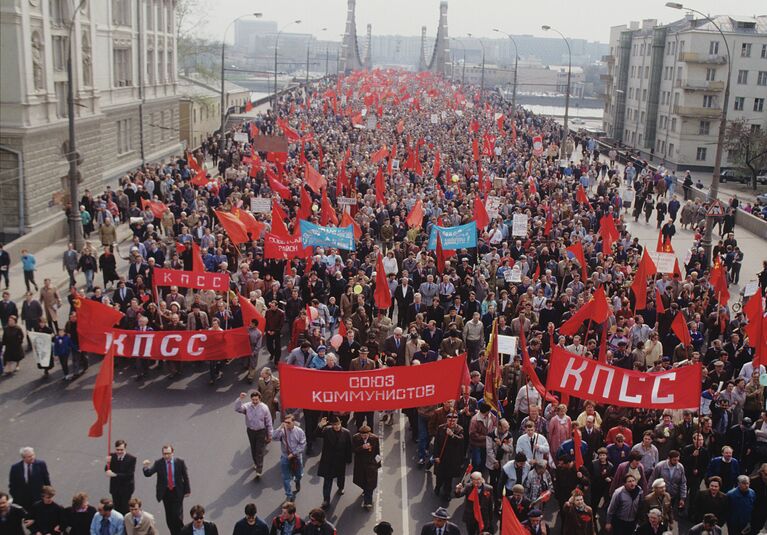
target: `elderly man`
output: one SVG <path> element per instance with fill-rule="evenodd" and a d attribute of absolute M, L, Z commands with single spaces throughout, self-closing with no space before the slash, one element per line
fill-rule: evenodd
<path fill-rule="evenodd" d="M 492 487 L 484 482 L 481 472 L 473 472 L 470 476 L 470 484 L 466 487 L 460 482 L 455 488 L 455 497 L 465 497 L 463 519 L 467 528 L 468 535 L 479 535 L 485 531 L 494 529 L 493 519 L 494 507 L 494 493 Z M 475 517 L 475 504 L 477 501 L 480 514 L 480 519 Z"/>
<path fill-rule="evenodd" d="M 12 465 L 10 469 L 9 482 L 9 490 L 14 502 L 29 511 L 32 505 L 39 500 L 43 486 L 50 486 L 51 483 L 46 463 L 44 461 L 36 459 L 35 449 L 28 447 L 24 447 L 20 449 L 20 455 L 22 460 Z"/>

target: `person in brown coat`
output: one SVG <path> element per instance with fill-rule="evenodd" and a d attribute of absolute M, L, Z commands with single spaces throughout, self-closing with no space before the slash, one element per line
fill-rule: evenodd
<path fill-rule="evenodd" d="M 563 520 L 562 535 L 596 535 L 595 518 L 592 508 L 585 504 L 583 492 L 579 489 L 575 489 L 563 506 Z"/>
<path fill-rule="evenodd" d="M 364 509 L 371 510 L 373 506 L 372 500 L 374 491 L 377 487 L 378 479 L 378 469 L 381 462 L 380 445 L 378 437 L 371 433 L 371 429 L 368 425 L 364 425 L 359 428 L 359 432 L 352 437 L 352 447 L 354 454 L 353 479 L 353 483 L 363 490 L 363 499 L 362 506 Z"/>

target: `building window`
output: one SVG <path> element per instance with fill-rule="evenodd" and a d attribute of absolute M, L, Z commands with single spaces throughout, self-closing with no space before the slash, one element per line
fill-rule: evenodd
<path fill-rule="evenodd" d="M 639 55 L 642 56 L 644 55 L 645 45 L 641 43 L 639 51 Z"/>
<path fill-rule="evenodd" d="M 169 2 L 167 6 L 166 25 L 166 32 L 170 34 L 173 33 L 173 16 L 174 14 L 172 8 L 172 4 Z"/>
<path fill-rule="evenodd" d="M 761 53 L 761 58 L 763 59 L 767 59 L 767 44 L 763 44 L 762 46 Z"/>
<path fill-rule="evenodd" d="M 741 50 L 741 57 L 749 57 L 751 56 L 751 52 L 752 44 L 750 43 L 742 43 Z"/>
<path fill-rule="evenodd" d="M 752 124 L 751 127 L 751 133 L 755 135 L 758 134 L 761 129 L 761 125 L 757 124 Z"/>
<path fill-rule="evenodd" d="M 707 148 L 703 147 L 698 147 L 696 153 L 696 160 L 699 161 L 705 161 L 706 159 L 707 152 Z"/>
<path fill-rule="evenodd" d="M 649 78 L 649 66 L 646 66 L 645 69 L 645 74 L 644 78 L 647 79 Z"/>
<path fill-rule="evenodd" d="M 67 45 L 68 47 L 68 40 L 66 36 L 58 35 L 54 35 L 52 38 L 53 66 L 55 71 L 64 71 L 66 67 L 66 63 L 68 54 Z"/>
<path fill-rule="evenodd" d="M 151 0 L 147 2 L 145 14 L 146 12 L 146 26 L 148 31 L 153 31 L 155 27 L 154 24 L 154 11 Z"/>
<path fill-rule="evenodd" d="M 757 85 L 762 86 L 767 86 L 767 71 L 759 71 L 758 74 L 757 81 Z"/>
<path fill-rule="evenodd" d="M 645 122 L 645 111 L 642 111 L 640 115 L 640 121 L 643 125 Z"/>
<path fill-rule="evenodd" d="M 146 60 L 147 84 L 155 84 L 154 67 L 154 51 L 149 49 L 146 53 Z"/>
<path fill-rule="evenodd" d="M 117 154 L 121 155 L 131 151 L 132 147 L 131 131 L 132 123 L 131 119 L 123 119 L 117 121 Z"/>
<path fill-rule="evenodd" d="M 719 50 L 719 42 L 717 41 L 711 41 L 709 47 L 709 55 L 714 55 L 718 54 Z"/>
<path fill-rule="evenodd" d="M 629 88 L 629 99 L 633 99 L 634 88 L 632 87 L 633 88 Z"/>
<path fill-rule="evenodd" d="M 672 132 L 676 132 L 677 119 L 674 116 L 671 121 L 671 130 Z"/>
<path fill-rule="evenodd" d="M 54 82 L 54 88 L 57 100 L 56 106 L 57 116 L 60 118 L 64 118 L 68 117 L 67 86 L 66 80 L 61 82 Z"/>
<path fill-rule="evenodd" d="M 740 70 L 738 71 L 737 82 L 739 84 L 747 84 L 748 82 L 748 70 Z"/>
<path fill-rule="evenodd" d="M 160 32 L 162 31 L 165 25 L 164 16 L 165 12 L 161 0 L 156 4 L 157 26 L 157 31 Z"/>
<path fill-rule="evenodd" d="M 700 121 L 699 126 L 699 135 L 709 135 L 710 131 L 710 122 L 708 121 Z"/>
<path fill-rule="evenodd" d="M 754 106 L 753 111 L 758 112 L 762 112 L 764 108 L 764 103 L 765 99 L 763 98 L 755 98 L 754 101 Z"/>
<path fill-rule="evenodd" d="M 734 110 L 739 111 L 743 111 L 744 107 L 745 98 L 743 97 L 735 97 L 734 102 Z"/>
<path fill-rule="evenodd" d="M 65 0 L 49 0 L 49 7 L 50 21 L 53 26 L 59 27 L 63 25 L 66 18 L 65 7 Z"/>
<path fill-rule="evenodd" d="M 712 95 L 704 95 L 703 98 L 703 107 L 706 108 L 713 108 L 714 106 L 714 96 Z"/>
<path fill-rule="evenodd" d="M 643 135 L 640 133 L 638 137 L 638 144 L 641 148 L 642 144 L 642 139 Z"/>
<path fill-rule="evenodd" d="M 131 0 L 112 0 L 112 21 L 114 25 L 131 26 L 131 9 L 130 11 Z"/>
<path fill-rule="evenodd" d="M 668 146 L 667 156 L 672 156 L 672 155 L 674 151 L 674 145 L 673 143 L 669 143 Z"/>
<path fill-rule="evenodd" d="M 677 79 L 680 80 L 682 79 L 683 75 L 683 68 L 680 66 L 678 66 L 677 69 Z"/>
<path fill-rule="evenodd" d="M 714 81 L 716 78 L 716 69 L 712 68 L 708 68 L 706 71 L 706 81 Z"/>
<path fill-rule="evenodd" d="M 132 73 L 131 48 L 115 48 L 113 52 L 114 87 L 126 87 L 132 85 Z"/>
<path fill-rule="evenodd" d="M 157 63 L 158 81 L 160 83 L 165 83 L 165 66 L 164 62 L 165 58 L 165 54 L 163 50 L 159 50 L 158 53 Z"/>
<path fill-rule="evenodd" d="M 171 83 L 175 82 L 174 70 L 173 66 L 174 62 L 174 56 L 173 51 L 167 51 L 167 81 Z"/>
<path fill-rule="evenodd" d="M 642 101 L 645 102 L 647 101 L 647 89 L 644 89 L 642 95 Z"/>

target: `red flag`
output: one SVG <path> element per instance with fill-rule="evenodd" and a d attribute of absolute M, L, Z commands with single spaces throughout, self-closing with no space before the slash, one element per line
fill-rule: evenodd
<path fill-rule="evenodd" d="M 478 162 L 480 158 L 479 155 L 479 150 L 478 141 L 475 137 L 473 140 L 472 138 L 472 152 L 474 161 Z"/>
<path fill-rule="evenodd" d="M 527 348 L 526 337 L 523 328 L 520 332 L 519 341 L 519 347 L 521 348 L 523 373 L 527 375 L 528 379 L 532 382 L 533 386 L 543 398 L 552 403 L 558 404 L 559 400 L 545 388 L 532 366 Z"/>
<path fill-rule="evenodd" d="M 446 256 L 442 246 L 441 235 L 438 231 L 437 235 L 436 250 L 436 256 L 437 270 L 439 274 L 444 274 L 445 268 Z"/>
<path fill-rule="evenodd" d="M 575 334 L 585 321 L 589 320 L 597 324 L 601 324 L 606 321 L 610 313 L 604 289 L 601 285 L 594 293 L 591 299 L 584 305 L 564 323 L 560 326 L 559 333 L 569 336 Z"/>
<path fill-rule="evenodd" d="M 470 123 L 470 128 L 471 132 L 475 134 L 479 132 L 479 124 L 477 120 L 476 119 L 472 119 Z"/>
<path fill-rule="evenodd" d="M 376 306 L 379 310 L 388 310 L 391 306 L 392 302 L 392 298 L 383 264 L 383 257 L 379 251 L 376 266 L 376 283 L 374 295 L 374 299 Z"/>
<path fill-rule="evenodd" d="M 661 228 L 659 231 L 658 238 L 656 246 L 656 251 L 659 252 L 664 252 L 664 238 L 663 233 Z"/>
<path fill-rule="evenodd" d="M 244 224 L 246 231 L 250 233 L 251 240 L 258 240 L 264 227 L 262 223 L 258 222 L 252 214 L 241 208 L 234 212 L 240 221 Z"/>
<path fill-rule="evenodd" d="M 249 243 L 250 239 L 248 236 L 246 226 L 241 222 L 237 216 L 231 213 L 215 210 L 214 212 L 222 226 L 234 244 Z"/>
<path fill-rule="evenodd" d="M 321 225 L 326 227 L 329 222 L 333 224 L 334 226 L 338 226 L 338 218 L 335 210 L 329 200 L 327 194 L 327 190 L 326 188 L 322 190 L 321 211 Z"/>
<path fill-rule="evenodd" d="M 193 154 L 188 151 L 186 151 L 186 157 L 189 168 L 193 171 L 198 172 L 202 169 Z"/>
<path fill-rule="evenodd" d="M 251 320 L 257 320 L 257 328 L 263 333 L 265 330 L 265 326 L 266 322 L 264 316 L 260 314 L 253 303 L 243 296 L 238 294 L 238 299 L 241 311 L 243 322 L 246 327 L 250 325 Z"/>
<path fill-rule="evenodd" d="M 553 214 L 551 208 L 548 208 L 547 211 L 546 219 L 544 229 L 544 235 L 548 238 L 550 234 L 553 226 Z"/>
<path fill-rule="evenodd" d="M 647 293 L 647 277 L 656 274 L 656 269 L 654 263 L 647 253 L 647 248 L 645 248 L 630 288 L 633 292 L 635 296 L 635 310 L 643 310 L 646 308 Z"/>
<path fill-rule="evenodd" d="M 441 160 L 440 154 L 438 151 L 435 155 L 433 167 L 432 169 L 433 173 L 433 177 L 436 179 L 438 176 L 440 172 Z"/>
<path fill-rule="evenodd" d="M 88 433 L 88 437 L 101 437 L 103 433 L 103 426 L 108 423 L 111 417 L 112 405 L 112 390 L 114 374 L 114 345 L 111 345 L 103 360 L 96 379 L 92 400 L 97 417 L 96 421 L 91 426 Z"/>
<path fill-rule="evenodd" d="M 659 314 L 665 313 L 666 310 L 662 299 L 662 295 L 659 289 L 656 287 L 655 291 L 656 309 L 656 313 Z"/>
<path fill-rule="evenodd" d="M 501 113 L 496 120 L 497 127 L 499 132 L 503 135 L 504 129 L 504 124 L 505 116 Z"/>
<path fill-rule="evenodd" d="M 713 286 L 715 295 L 720 306 L 725 306 L 729 303 L 730 295 L 728 288 L 727 276 L 722 265 L 721 259 L 717 258 L 715 260 L 709 276 L 709 283 Z"/>
<path fill-rule="evenodd" d="M 589 201 L 588 196 L 583 186 L 579 185 L 577 189 L 576 197 L 576 201 L 581 205 L 585 204 L 589 210 L 593 209 Z"/>
<path fill-rule="evenodd" d="M 401 135 L 403 133 L 404 129 L 404 120 L 402 119 L 400 119 L 396 125 L 396 129 L 397 133 Z"/>
<path fill-rule="evenodd" d="M 340 321 L 342 322 L 339 324 L 339 328 L 338 335 L 339 333 L 342 337 L 346 337 L 347 333 L 347 329 L 345 321 Z"/>
<path fill-rule="evenodd" d="M 749 323 L 744 328 L 747 338 L 747 344 L 755 349 L 753 363 L 754 369 L 758 369 L 758 365 L 767 365 L 767 318 L 764 317 L 764 307 L 761 289 L 760 287 L 755 294 L 751 296 L 743 307 L 743 312 Z"/>
<path fill-rule="evenodd" d="M 200 247 L 196 242 L 192 242 L 192 268 L 193 272 L 204 272 L 205 270 Z"/>
<path fill-rule="evenodd" d="M 320 193 L 321 189 L 327 186 L 327 182 L 317 170 L 310 164 L 307 161 L 305 164 L 305 181 L 310 188 L 316 193 Z"/>
<path fill-rule="evenodd" d="M 672 330 L 677 338 L 686 346 L 691 345 L 691 336 L 689 332 L 689 329 L 682 312 L 678 312 L 672 322 L 671 326 Z"/>
<path fill-rule="evenodd" d="M 375 189 L 376 201 L 380 204 L 386 204 L 385 191 L 385 184 L 383 172 L 382 168 L 379 166 L 375 179 Z"/>
<path fill-rule="evenodd" d="M 382 160 L 388 156 L 388 150 L 386 146 L 383 146 L 383 147 L 371 155 L 371 160 L 373 163 L 377 163 Z"/>
<path fill-rule="evenodd" d="M 529 535 L 529 531 L 522 526 L 513 509 L 510 500 L 504 498 L 502 501 L 501 533 L 501 535 Z"/>
<path fill-rule="evenodd" d="M 350 187 L 348 179 L 346 173 L 346 168 L 347 160 L 348 159 L 344 158 L 339 166 L 340 170 L 336 182 L 337 192 L 342 195 Z"/>
<path fill-rule="evenodd" d="M 313 206 L 313 202 L 311 196 L 307 190 L 302 187 L 300 193 L 300 202 L 299 207 L 297 211 L 297 215 L 296 219 L 299 220 L 303 219 L 308 220 L 311 216 L 313 212 L 312 208 Z M 296 223 L 298 229 L 298 220 Z"/>
<path fill-rule="evenodd" d="M 609 215 L 606 215 L 601 218 L 600 223 L 599 233 L 602 237 L 603 241 L 603 245 L 602 250 L 604 254 L 608 254 L 611 250 L 611 246 L 619 237 L 619 233 L 615 225 L 613 217 Z"/>
<path fill-rule="evenodd" d="M 269 188 L 276 193 L 282 198 L 286 200 L 292 200 L 292 194 L 289 188 L 277 180 L 273 173 L 269 170 L 267 173 L 268 176 Z"/>
<path fill-rule="evenodd" d="M 478 229 L 484 229 L 490 223 L 490 219 L 487 212 L 483 202 L 479 196 L 476 196 L 474 200 L 473 210 L 474 214 L 473 215 Z"/>
<path fill-rule="evenodd" d="M 406 222 L 410 228 L 418 227 L 422 225 L 424 215 L 423 206 L 422 200 L 418 199 L 411 210 L 406 219 Z"/>
<path fill-rule="evenodd" d="M 285 136 L 288 140 L 293 141 L 298 141 L 302 138 L 295 130 L 291 128 L 287 120 L 283 118 L 278 118 L 276 121 L 277 126 L 282 129 Z"/>
<path fill-rule="evenodd" d="M 470 372 L 467 364 L 468 360 L 464 361 L 464 368 L 461 379 L 461 386 L 469 390 L 471 382 Z M 466 358 L 467 354 L 463 352 L 462 357 Z M 459 394 L 460 397 L 460 391 Z"/>
<path fill-rule="evenodd" d="M 359 240 L 362 235 L 361 229 L 358 223 L 350 216 L 348 212 L 344 211 L 342 214 L 341 221 L 339 226 L 345 228 L 352 224 L 355 240 Z"/>
<path fill-rule="evenodd" d="M 77 312 L 78 328 L 87 328 L 93 330 L 104 331 L 108 330 L 116 324 L 122 319 L 123 314 L 111 307 L 96 301 L 80 296 L 77 292 L 73 290 L 73 305 Z"/>
<path fill-rule="evenodd" d="M 582 439 L 580 431 L 577 428 L 573 430 L 573 439 L 575 460 L 575 464 L 576 470 L 580 470 L 584 463 L 583 455 L 581 449 L 582 443 Z"/>
<path fill-rule="evenodd" d="M 516 144 L 517 139 L 517 135 L 516 122 L 512 120 L 512 135 L 511 137 L 512 145 Z"/>
<path fill-rule="evenodd" d="M 468 501 L 472 502 L 473 506 L 473 515 L 476 522 L 479 528 L 479 532 L 483 532 L 485 527 L 480 505 L 479 500 L 478 487 L 475 486 L 470 492 L 467 497 Z"/>
<path fill-rule="evenodd" d="M 290 234 L 287 228 L 285 221 L 287 221 L 287 216 L 277 202 L 277 201 L 273 199 L 271 221 L 271 233 L 275 234 L 283 238 L 289 238 Z"/>
<path fill-rule="evenodd" d="M 574 244 L 566 248 L 566 250 L 572 253 L 575 257 L 581 267 L 582 273 L 582 278 L 584 282 L 588 277 L 587 266 L 585 255 L 582 245 L 583 244 L 579 241 Z"/>
<path fill-rule="evenodd" d="M 163 203 L 159 201 L 155 201 L 144 199 L 142 197 L 141 204 L 143 210 L 149 207 L 154 217 L 160 219 L 163 215 L 168 207 Z"/>
<path fill-rule="evenodd" d="M 249 99 L 246 103 L 245 107 L 245 111 L 246 113 L 250 112 L 253 108 L 253 105 L 251 101 Z"/>
<path fill-rule="evenodd" d="M 193 178 L 190 183 L 198 187 L 204 187 L 212 180 L 209 179 L 205 170 L 198 170 Z M 143 205 L 143 199 L 142 201 L 142 207 Z"/>
<path fill-rule="evenodd" d="M 353 116 L 352 117 L 351 121 L 353 125 L 361 125 L 363 122 L 363 118 L 361 113 L 362 112 L 358 113 Z"/>

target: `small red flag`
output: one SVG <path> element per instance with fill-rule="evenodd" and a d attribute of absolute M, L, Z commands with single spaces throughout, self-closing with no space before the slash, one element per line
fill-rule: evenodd
<path fill-rule="evenodd" d="M 382 160 L 388 156 L 388 150 L 386 146 L 383 146 L 383 147 L 371 155 L 371 160 L 373 163 L 377 163 Z"/>
<path fill-rule="evenodd" d="M 582 440 L 580 431 L 577 428 L 573 430 L 574 456 L 575 454 L 575 466 L 576 470 L 580 470 L 584 463 L 583 455 L 581 450 Z"/>
<path fill-rule="evenodd" d="M 522 526 L 513 509 L 511 503 L 508 498 L 502 498 L 502 505 L 501 530 L 501 535 L 529 535 L 529 531 Z"/>
<path fill-rule="evenodd" d="M 672 322 L 671 326 L 672 330 L 677 338 L 686 346 L 691 345 L 691 336 L 689 332 L 689 329 L 682 312 L 678 312 Z"/>
<path fill-rule="evenodd" d="M 656 313 L 659 314 L 665 313 L 666 309 L 663 302 L 662 297 L 660 290 L 656 287 L 655 291 L 656 309 Z"/>
<path fill-rule="evenodd" d="M 376 285 L 374 295 L 374 299 L 376 306 L 379 310 L 388 310 L 391 306 L 392 302 L 392 298 L 383 264 L 383 258 L 380 252 L 378 254 L 376 268 Z"/>
<path fill-rule="evenodd" d="M 313 202 L 311 196 L 307 190 L 307 189 L 302 187 L 300 193 L 300 202 L 299 207 L 297 211 L 297 220 L 307 220 L 310 218 L 313 212 L 312 208 L 313 206 Z M 298 227 L 298 221 L 296 223 Z"/>
<path fill-rule="evenodd" d="M 475 137 L 473 140 L 472 138 L 472 152 L 474 161 L 478 162 L 480 158 L 479 153 L 479 148 L 478 141 Z"/>
<path fill-rule="evenodd" d="M 574 244 L 566 248 L 566 251 L 571 252 L 575 257 L 581 267 L 582 273 L 582 278 L 584 282 L 588 277 L 587 266 L 585 255 L 582 245 L 583 244 L 579 241 Z"/>
<path fill-rule="evenodd" d="M 442 246 L 441 238 L 441 234 L 437 231 L 436 256 L 437 270 L 439 274 L 444 274 L 445 268 L 446 256 Z"/>
<path fill-rule="evenodd" d="M 265 329 L 265 320 L 264 316 L 260 314 L 253 303 L 243 296 L 238 294 L 238 299 L 241 311 L 243 322 L 246 327 L 250 325 L 251 320 L 255 319 L 257 322 L 257 328 L 263 333 Z"/>
<path fill-rule="evenodd" d="M 579 185 L 577 189 L 576 197 L 576 201 L 581 205 L 585 204 L 589 210 L 593 209 L 589 201 L 588 196 L 583 186 Z"/>
<path fill-rule="evenodd" d="M 336 212 L 328 198 L 327 193 L 327 189 L 322 189 L 321 212 L 321 225 L 326 227 L 329 222 L 338 227 L 338 218 Z"/>
<path fill-rule="evenodd" d="M 149 208 L 155 218 L 162 218 L 163 214 L 164 214 L 168 207 L 163 203 L 159 201 L 155 201 L 144 199 L 142 197 L 141 204 L 143 209 Z"/>
<path fill-rule="evenodd" d="M 482 515 L 481 508 L 479 501 L 478 487 L 473 487 L 468 496 L 467 497 L 468 501 L 472 502 L 473 511 L 473 515 L 476 522 L 479 528 L 479 532 L 483 532 L 485 527 L 484 522 Z"/>
<path fill-rule="evenodd" d="M 490 223 L 490 219 L 487 212 L 483 202 L 479 196 L 475 196 L 473 207 L 474 217 L 478 229 L 484 229 Z"/>
<path fill-rule="evenodd" d="M 271 171 L 267 172 L 269 185 L 270 189 L 276 193 L 285 200 L 292 200 L 292 194 L 289 188 L 277 180 L 276 176 Z"/>
<path fill-rule="evenodd" d="M 320 193 L 322 188 L 327 186 L 327 182 L 325 178 L 310 164 L 307 161 L 305 164 L 305 181 L 310 188 L 316 193 Z"/>
<path fill-rule="evenodd" d="M 713 286 L 715 295 L 720 306 L 725 306 L 729 303 L 730 296 L 726 274 L 720 259 L 716 258 L 709 275 L 709 282 Z"/>
<path fill-rule="evenodd" d="M 355 241 L 356 240 L 359 240 L 362 235 L 361 229 L 358 223 L 350 216 L 348 212 L 344 211 L 341 218 L 341 222 L 339 226 L 345 228 L 352 224 Z"/>
<path fill-rule="evenodd" d="M 422 200 L 418 199 L 411 210 L 406 219 L 406 222 L 410 228 L 418 227 L 422 225 L 424 215 L 423 206 Z"/>
<path fill-rule="evenodd" d="M 375 179 L 375 189 L 376 201 L 380 204 L 386 204 L 385 191 L 385 182 L 382 168 L 379 166 Z"/>
<path fill-rule="evenodd" d="M 249 99 L 246 103 L 245 108 L 245 112 L 247 113 L 253 110 L 253 105 L 251 101 Z"/>
<path fill-rule="evenodd" d="M 114 375 L 114 355 L 115 351 L 113 343 L 106 354 L 100 367 L 96 380 L 92 398 L 93 405 L 98 419 L 89 427 L 88 437 L 101 437 L 103 433 L 103 426 L 108 423 L 111 417 L 112 407 L 112 391 Z"/>
<path fill-rule="evenodd" d="M 440 172 L 441 160 L 440 154 L 438 151 L 435 155 L 433 167 L 432 169 L 433 173 L 433 177 L 436 179 L 438 176 Z"/>
<path fill-rule="evenodd" d="M 197 273 L 204 272 L 205 270 L 200 247 L 196 242 L 192 242 L 192 270 Z"/>

